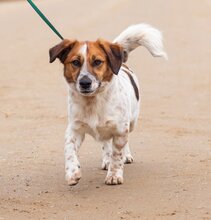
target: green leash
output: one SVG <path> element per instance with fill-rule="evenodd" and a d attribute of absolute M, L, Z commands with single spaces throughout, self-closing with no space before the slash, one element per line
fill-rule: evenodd
<path fill-rule="evenodd" d="M 51 23 L 45 16 L 38 8 L 32 1 L 33 0 L 27 0 L 28 2 L 37 13 L 48 26 L 53 30 L 56 35 L 57 33 L 57 35 L 61 40 L 65 40 L 64 39 L 61 35 Z"/>

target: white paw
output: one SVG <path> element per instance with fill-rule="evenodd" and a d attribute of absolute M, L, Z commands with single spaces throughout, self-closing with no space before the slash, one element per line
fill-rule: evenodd
<path fill-rule="evenodd" d="M 109 185 L 113 185 L 122 184 L 123 182 L 123 167 L 121 167 L 117 168 L 117 165 L 113 164 L 113 166 L 110 164 L 107 174 L 106 178 L 105 179 L 105 184 Z"/>
<path fill-rule="evenodd" d="M 114 185 L 123 184 L 123 176 L 119 176 L 115 174 L 110 174 L 112 175 L 107 175 L 106 179 L 105 180 L 105 184 L 110 185 Z"/>
<path fill-rule="evenodd" d="M 81 172 L 79 168 L 75 169 L 74 168 L 71 172 L 67 172 L 66 174 L 66 178 L 68 185 L 72 186 L 78 184 L 79 180 L 80 180 L 82 175 L 81 176 Z"/>
<path fill-rule="evenodd" d="M 124 162 L 125 164 L 129 164 L 133 163 L 134 160 L 133 157 L 129 154 L 124 157 Z"/>

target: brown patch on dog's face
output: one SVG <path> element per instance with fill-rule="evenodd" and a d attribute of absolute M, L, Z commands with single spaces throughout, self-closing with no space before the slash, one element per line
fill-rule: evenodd
<path fill-rule="evenodd" d="M 124 53 L 122 48 L 120 45 L 111 43 L 101 39 L 100 39 L 95 42 L 89 44 L 90 49 L 88 53 L 89 58 L 89 64 L 93 64 L 93 60 L 98 60 L 98 56 L 100 56 L 99 60 L 101 60 L 100 58 L 103 57 L 102 61 L 103 61 L 97 70 L 93 68 L 92 67 L 92 71 L 96 73 L 97 76 L 103 81 L 110 81 L 114 73 L 115 74 L 117 75 L 124 59 Z"/>
<path fill-rule="evenodd" d="M 74 46 L 70 52 L 68 54 L 63 64 L 64 64 L 64 76 L 69 83 L 76 82 L 79 74 L 80 74 L 81 69 L 84 63 L 85 57 L 81 54 L 80 50 L 84 42 L 76 42 Z"/>
<path fill-rule="evenodd" d="M 50 63 L 54 62 L 56 58 L 58 58 L 64 66 L 64 76 L 69 83 L 74 82 L 76 82 L 77 78 L 78 74 L 79 75 L 81 67 L 82 67 L 84 60 L 83 56 L 79 52 L 80 49 L 83 42 L 79 42 L 75 40 L 69 40 L 65 39 L 59 44 L 55 46 L 49 50 L 50 59 Z"/>
<path fill-rule="evenodd" d="M 102 82 L 103 81 L 110 81 L 112 77 L 113 74 L 110 68 L 109 67 L 108 61 L 105 53 L 101 47 L 98 42 L 88 42 L 87 45 L 87 68 L 89 72 L 95 76 L 96 76 L 97 79 Z"/>

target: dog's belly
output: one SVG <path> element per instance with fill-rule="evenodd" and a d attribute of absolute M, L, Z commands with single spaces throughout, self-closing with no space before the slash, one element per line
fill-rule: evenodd
<path fill-rule="evenodd" d="M 110 120 L 106 121 L 106 122 L 95 125 L 93 123 L 89 123 L 80 121 L 77 121 L 77 126 L 80 131 L 84 133 L 86 133 L 90 135 L 94 138 L 99 141 L 105 141 L 110 139 L 115 135 L 119 133 L 117 125 L 118 124 L 114 121 Z"/>
<path fill-rule="evenodd" d="M 101 125 L 97 126 L 97 133 L 99 137 L 99 140 L 107 140 L 111 139 L 114 135 L 118 133 L 118 131 L 117 124 L 113 121 L 105 121 L 107 122 L 103 125 Z"/>

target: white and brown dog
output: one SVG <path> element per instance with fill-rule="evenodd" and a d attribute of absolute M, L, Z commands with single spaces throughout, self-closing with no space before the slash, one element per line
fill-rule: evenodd
<path fill-rule="evenodd" d="M 66 179 L 69 185 L 74 185 L 78 183 L 81 177 L 81 170 L 77 155 L 79 148 L 83 141 L 86 133 L 90 134 L 97 140 L 103 142 L 103 157 L 102 168 L 108 170 L 105 183 L 109 185 L 123 184 L 123 169 L 124 163 L 130 163 L 134 160 L 131 155 L 128 140 L 129 132 L 133 131 L 139 115 L 139 92 L 138 81 L 136 77 L 128 67 L 124 64 L 127 60 L 129 53 L 137 47 L 142 46 L 146 47 L 153 56 L 166 57 L 166 53 L 163 51 L 162 36 L 158 30 L 146 24 L 140 24 L 131 26 L 124 31 L 111 43 L 101 39 L 94 42 L 88 41 L 80 42 L 76 40 L 64 40 L 59 44 L 50 49 L 50 60 L 51 64 L 57 57 L 64 66 L 64 76 L 68 84 L 69 91 L 68 108 L 68 126 L 66 131 L 65 144 L 65 165 Z"/>

